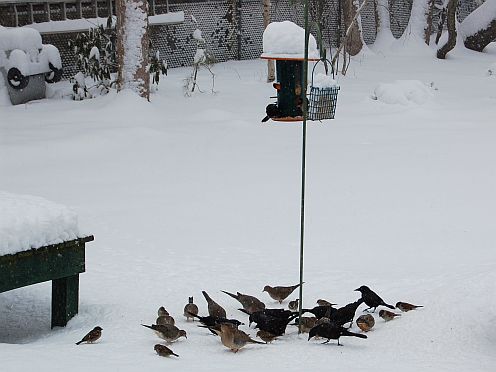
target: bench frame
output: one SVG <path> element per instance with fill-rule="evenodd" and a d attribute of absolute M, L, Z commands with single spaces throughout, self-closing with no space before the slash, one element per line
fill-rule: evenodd
<path fill-rule="evenodd" d="M 65 326 L 70 319 L 78 313 L 79 293 L 79 274 L 85 271 L 85 243 L 95 240 L 93 235 L 65 242 L 19 252 L 15 254 L 0 256 L 0 293 L 22 287 L 46 281 L 52 281 L 51 322 L 51 327 Z"/>

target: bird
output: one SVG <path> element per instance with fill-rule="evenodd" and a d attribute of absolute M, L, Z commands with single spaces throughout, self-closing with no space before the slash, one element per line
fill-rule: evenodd
<path fill-rule="evenodd" d="M 172 355 L 179 357 L 179 355 L 175 354 L 171 349 L 164 345 L 158 344 L 157 343 L 154 347 L 154 349 L 158 355 L 164 357 L 168 357 Z"/>
<path fill-rule="evenodd" d="M 186 331 L 180 329 L 175 326 L 171 325 L 147 325 L 141 324 L 145 327 L 154 330 L 158 337 L 163 339 L 168 342 L 172 342 L 176 340 L 181 337 L 187 338 Z"/>
<path fill-rule="evenodd" d="M 385 320 L 387 322 L 392 320 L 397 316 L 401 316 L 401 314 L 397 314 L 387 310 L 380 310 L 379 312 L 379 316 Z"/>
<path fill-rule="evenodd" d="M 78 342 L 77 341 L 76 345 L 79 345 L 84 342 L 89 343 L 93 343 L 99 339 L 101 337 L 102 333 L 102 328 L 98 326 L 96 326 L 89 332 Z"/>
<path fill-rule="evenodd" d="M 258 329 L 269 332 L 276 336 L 280 336 L 284 334 L 289 323 L 298 316 L 298 313 L 293 313 L 288 317 L 278 317 L 266 314 L 262 311 L 261 311 L 250 314 L 250 323 L 255 322 Z"/>
<path fill-rule="evenodd" d="M 270 104 L 266 106 L 266 115 L 262 120 L 262 122 L 266 122 L 267 121 L 271 118 L 276 118 L 281 116 L 281 114 L 280 110 L 277 105 L 278 104 Z"/>
<path fill-rule="evenodd" d="M 315 302 L 320 306 L 334 306 L 338 304 L 332 303 L 324 299 L 319 299 Z"/>
<path fill-rule="evenodd" d="M 185 305 L 183 313 L 186 318 L 186 319 L 188 322 L 190 318 L 194 320 L 194 316 L 190 315 L 193 314 L 197 315 L 199 310 L 197 305 L 193 303 L 193 297 L 189 297 L 188 302 L 189 303 Z"/>
<path fill-rule="evenodd" d="M 365 303 L 365 304 L 370 307 L 366 309 L 363 311 L 367 311 L 373 308 L 374 310 L 371 312 L 375 312 L 376 308 L 379 306 L 383 306 L 387 307 L 391 309 L 395 309 L 395 307 L 384 302 L 381 297 L 380 297 L 373 291 L 368 287 L 364 285 L 362 285 L 362 286 L 354 290 L 361 292 L 362 298 Z"/>
<path fill-rule="evenodd" d="M 363 303 L 363 299 L 361 298 L 354 302 L 337 309 L 334 313 L 330 315 L 329 319 L 336 324 L 342 326 L 350 321 L 350 328 L 352 324 L 355 316 L 357 308 Z"/>
<path fill-rule="evenodd" d="M 295 323 L 292 325 L 294 325 L 298 326 L 302 333 L 307 333 L 316 325 L 317 319 L 316 317 L 303 317 L 295 319 Z M 300 328 L 300 324 L 301 322 L 301 326 Z"/>
<path fill-rule="evenodd" d="M 261 339 L 267 343 L 271 343 L 273 341 L 277 338 L 277 336 L 269 332 L 263 330 L 259 330 L 256 335 Z"/>
<path fill-rule="evenodd" d="M 241 322 L 236 319 L 230 319 L 212 316 L 209 316 L 211 315 L 205 317 L 192 314 L 190 315 L 192 316 L 199 319 L 202 324 L 208 327 L 211 327 L 220 324 L 226 323 L 230 323 L 236 326 L 237 328 L 239 325 L 243 325 L 245 324 Z"/>
<path fill-rule="evenodd" d="M 251 314 L 253 312 L 265 309 L 265 304 L 261 301 L 255 297 L 237 292 L 237 294 L 236 295 L 226 291 L 221 291 L 224 293 L 234 298 L 238 301 L 240 302 L 244 309 L 245 310 Z"/>
<path fill-rule="evenodd" d="M 298 298 L 293 301 L 290 301 L 288 305 L 288 308 L 293 311 L 294 311 L 298 310 L 299 304 L 299 300 Z"/>
<path fill-rule="evenodd" d="M 306 313 L 309 312 L 315 315 L 318 319 L 324 317 L 330 318 L 333 313 L 337 311 L 337 309 L 336 309 L 331 306 L 317 306 L 311 309 L 302 309 L 302 313 Z"/>
<path fill-rule="evenodd" d="M 155 323 L 158 325 L 175 325 L 175 321 L 173 317 L 169 315 L 164 315 L 157 317 L 157 318 Z"/>
<path fill-rule="evenodd" d="M 271 298 L 282 303 L 294 290 L 300 286 L 300 284 L 296 284 L 298 285 L 288 286 L 279 286 L 273 287 L 269 285 L 266 285 L 263 290 L 263 291 L 268 293 Z"/>
<path fill-rule="evenodd" d="M 204 296 L 207 302 L 208 306 L 208 312 L 210 316 L 213 316 L 221 318 L 225 318 L 227 317 L 225 309 L 217 303 L 208 295 L 206 291 L 201 291 Z"/>
<path fill-rule="evenodd" d="M 366 314 L 358 317 L 356 321 L 357 326 L 363 331 L 366 332 L 370 331 L 370 329 L 374 327 L 375 323 L 375 321 L 374 317 L 370 314 Z"/>
<path fill-rule="evenodd" d="M 314 337 L 318 336 L 327 339 L 327 341 L 323 343 L 328 343 L 332 339 L 338 340 L 338 345 L 342 345 L 339 342 L 339 338 L 343 336 L 350 336 L 367 339 L 367 335 L 355 333 L 349 331 L 345 328 L 341 326 L 338 326 L 332 323 L 324 323 L 316 326 L 310 330 L 308 340 Z"/>
<path fill-rule="evenodd" d="M 169 313 L 162 305 L 158 310 L 157 312 L 159 317 L 162 316 L 168 316 L 169 314 Z"/>
<path fill-rule="evenodd" d="M 222 344 L 233 352 L 237 352 L 247 344 L 250 343 L 259 344 L 263 344 L 265 343 L 251 339 L 249 335 L 242 331 L 225 324 L 221 324 L 221 330 L 220 335 Z"/>
<path fill-rule="evenodd" d="M 395 307 L 404 312 L 406 312 L 417 309 L 422 307 L 424 306 L 418 305 L 414 305 L 409 303 L 403 302 L 397 302 Z"/>

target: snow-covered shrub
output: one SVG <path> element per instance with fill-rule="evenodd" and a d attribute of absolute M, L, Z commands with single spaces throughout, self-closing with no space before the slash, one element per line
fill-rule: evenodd
<path fill-rule="evenodd" d="M 149 72 L 152 76 L 152 84 L 157 84 L 158 86 L 160 79 L 160 75 L 167 75 L 167 73 L 168 65 L 166 60 L 162 60 L 161 61 L 159 49 L 150 57 L 149 66 Z M 152 50 L 151 46 L 149 50 Z"/>
<path fill-rule="evenodd" d="M 197 48 L 193 60 L 193 69 L 190 76 L 185 79 L 184 89 L 185 95 L 190 96 L 194 92 L 197 87 L 201 93 L 197 80 L 198 71 L 203 67 L 211 74 L 212 80 L 212 86 L 211 90 L 214 94 L 215 75 L 212 70 L 212 66 L 215 64 L 215 59 L 212 54 L 209 50 L 206 42 L 202 35 L 202 31 L 200 29 L 196 28 L 193 33 L 192 36 L 196 43 Z M 191 15 L 191 19 L 194 24 L 197 25 L 197 21 L 193 15 Z"/>
<path fill-rule="evenodd" d="M 398 80 L 391 83 L 380 83 L 374 90 L 374 92 L 371 98 L 378 101 L 388 104 L 395 104 L 408 105 L 413 103 L 416 104 L 422 104 L 432 97 L 434 88 L 433 83 L 431 85 L 427 85 L 417 80 Z"/>

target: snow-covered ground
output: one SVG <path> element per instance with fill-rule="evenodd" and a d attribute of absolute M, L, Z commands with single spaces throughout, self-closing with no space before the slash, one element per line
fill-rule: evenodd
<path fill-rule="evenodd" d="M 308 125 L 304 306 L 313 307 L 317 298 L 326 298 L 342 305 L 359 298 L 354 289 L 366 283 L 388 302 L 405 301 L 426 306 L 386 324 L 379 317 L 367 340 L 342 338 L 343 347 L 311 341 L 289 326 L 287 335 L 269 345 L 250 345 L 235 355 L 223 347 L 218 339 L 181 316 L 189 295 L 193 295 L 202 315 L 207 312 L 201 289 L 225 306 L 229 315 L 246 321 L 236 302 L 219 290 L 238 291 L 259 296 L 269 307 L 278 307 L 262 290 L 265 285 L 289 285 L 298 282 L 301 133 L 300 124 L 260 124 L 273 89 L 265 80 L 266 61 L 223 62 L 215 67 L 217 94 L 198 94 L 185 99 L 181 87 L 190 69 L 173 69 L 149 103 L 126 92 L 79 102 L 51 99 L 20 106 L 0 106 L 0 191 L 37 195 L 71 207 L 78 212 L 80 226 L 96 236 L 87 246 L 87 272 L 80 276 L 80 313 L 64 328 L 50 330 L 50 282 L 0 294 L 0 358 L 2 371 L 159 371 L 173 368 L 180 371 L 294 371 L 331 369 L 338 371 L 490 371 L 496 370 L 496 259 L 494 222 L 496 218 L 496 80 L 486 72 L 496 59 L 494 44 L 483 54 L 456 49 L 445 62 L 412 48 L 391 54 L 365 54 L 354 61 L 346 77 L 337 78 L 341 87 L 335 121 Z M 139 323 L 152 324 L 158 307 L 163 304 L 189 336 L 170 346 L 181 358 L 167 360 L 156 356 L 152 346 L 161 340 Z M 417 81 L 429 89 L 427 100 L 380 100 L 374 92 L 409 88 L 418 93 L 418 83 L 404 85 L 401 81 Z M 93 345 L 73 345 L 96 324 L 104 328 L 101 341 Z M 200 73 L 200 87 L 208 91 L 209 73 Z"/>

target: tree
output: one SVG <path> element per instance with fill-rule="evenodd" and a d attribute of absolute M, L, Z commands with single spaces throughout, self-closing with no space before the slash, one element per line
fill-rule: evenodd
<path fill-rule="evenodd" d="M 270 23 L 270 10 L 271 4 L 270 0 L 263 0 L 263 12 L 264 30 Z M 275 79 L 275 70 L 274 61 L 272 60 L 268 60 L 267 63 L 268 72 L 267 75 L 267 82 L 273 82 Z"/>
<path fill-rule="evenodd" d="M 345 50 L 349 55 L 354 56 L 358 54 L 362 49 L 364 44 L 362 39 L 361 26 L 361 22 L 359 14 L 359 9 L 362 9 L 367 0 L 365 0 L 359 8 L 359 0 L 344 0 L 343 9 L 344 22 L 345 26 L 348 30 L 345 37 Z"/>
<path fill-rule="evenodd" d="M 432 13 L 434 0 L 413 0 L 412 8 L 408 25 L 404 32 L 403 37 L 410 36 L 417 40 L 423 40 L 425 44 L 429 45 L 432 27 Z"/>
<path fill-rule="evenodd" d="M 456 44 L 457 33 L 456 28 L 456 9 L 458 4 L 458 0 L 449 0 L 447 8 L 447 22 L 448 36 L 448 40 L 437 52 L 437 58 L 441 59 L 445 59 L 448 52 L 454 48 Z"/>
<path fill-rule="evenodd" d="M 376 23 L 376 38 L 375 43 L 378 45 L 391 44 L 394 40 L 394 36 L 392 35 L 390 23 L 390 15 L 389 0 L 374 0 L 374 7 Z"/>
<path fill-rule="evenodd" d="M 116 0 L 117 32 L 118 90 L 126 89 L 130 89 L 134 91 L 142 97 L 149 99 L 150 85 L 150 77 L 148 71 L 149 43 L 148 34 L 148 2 L 139 0 Z"/>
<path fill-rule="evenodd" d="M 472 50 L 482 52 L 488 44 L 496 40 L 496 1 L 490 1 L 488 0 L 481 5 L 468 16 L 464 20 L 460 25 L 460 31 L 463 36 L 463 39 L 465 47 Z"/>

